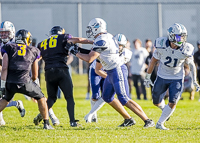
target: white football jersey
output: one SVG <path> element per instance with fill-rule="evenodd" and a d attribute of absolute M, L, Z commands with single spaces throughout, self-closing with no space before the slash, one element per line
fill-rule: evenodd
<path fill-rule="evenodd" d="M 99 35 L 94 41 L 92 50 L 97 52 L 100 53 L 100 57 L 99 55 L 98 59 L 102 65 L 104 70 L 110 70 L 122 65 L 123 65 L 123 63 L 119 55 L 119 47 L 117 42 L 115 38 L 109 33 L 106 33 Z"/>
<path fill-rule="evenodd" d="M 128 50 L 130 49 L 124 48 L 123 49 L 121 55 L 120 53 L 120 58 L 121 58 L 123 63 L 125 64 L 129 62 L 131 59 L 132 55 L 132 51 Z"/>
<path fill-rule="evenodd" d="M 183 79 L 184 77 L 184 63 L 188 63 L 192 61 L 193 61 L 194 46 L 189 43 L 185 43 L 178 49 L 172 49 L 169 44 L 169 41 L 167 37 L 161 37 L 156 39 L 155 44 L 156 49 L 153 54 L 154 55 L 152 56 L 160 61 L 159 64 L 157 75 L 162 78 L 165 79 Z"/>

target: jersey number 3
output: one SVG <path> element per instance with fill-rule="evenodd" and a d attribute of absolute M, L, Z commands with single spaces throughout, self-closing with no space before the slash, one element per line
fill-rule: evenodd
<path fill-rule="evenodd" d="M 172 66 L 168 65 L 169 64 L 172 62 L 173 62 L 171 57 L 167 56 L 166 59 L 167 61 L 163 63 L 167 66 L 170 67 Z M 177 65 L 178 59 L 175 58 L 173 59 L 174 61 L 173 67 L 176 67 Z"/>
<path fill-rule="evenodd" d="M 21 56 L 25 56 L 26 54 L 26 45 L 18 44 L 18 45 L 20 48 L 20 50 L 18 50 L 18 55 Z"/>
<path fill-rule="evenodd" d="M 54 35 L 56 36 L 52 36 L 49 41 L 49 48 L 55 48 L 57 45 L 57 39 L 58 35 Z M 41 49 L 43 46 L 45 51 L 47 48 L 47 39 L 45 39 L 41 44 Z"/>

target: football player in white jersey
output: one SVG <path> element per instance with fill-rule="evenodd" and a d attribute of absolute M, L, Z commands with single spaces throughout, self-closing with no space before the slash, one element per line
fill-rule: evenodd
<path fill-rule="evenodd" d="M 90 83 L 92 91 L 91 106 L 92 107 L 90 111 L 84 118 L 86 121 L 87 122 L 97 122 L 97 112 L 105 103 L 101 96 L 100 91 L 102 91 L 103 86 L 103 82 L 107 75 L 105 72 L 104 70 L 103 72 L 102 66 L 99 60 L 94 60 L 92 64 L 90 66 L 89 75 Z M 113 37 L 117 40 L 117 41 L 119 45 L 119 53 L 122 60 L 124 60 L 124 64 L 125 64 L 130 61 L 132 54 L 132 52 L 128 49 L 123 47 L 125 47 L 126 46 L 127 40 L 124 34 L 118 34 Z"/>
<path fill-rule="evenodd" d="M 113 36 L 109 33 L 107 33 L 106 27 L 106 23 L 103 19 L 97 18 L 95 18 L 90 21 L 88 27 L 87 25 L 88 30 L 86 32 L 88 38 L 93 37 L 95 38 L 93 45 L 92 50 L 89 54 L 83 54 L 79 52 L 74 48 L 70 49 L 70 52 L 77 56 L 79 58 L 85 61 L 90 63 L 96 59 L 98 59 L 102 65 L 104 70 L 106 71 L 106 77 L 104 81 L 102 97 L 104 101 L 108 103 L 117 111 L 123 116 L 124 120 L 124 122 L 118 127 L 123 127 L 130 126 L 134 125 L 136 123 L 134 120 L 128 113 L 123 106 L 124 105 L 130 109 L 142 119 L 145 123 L 144 127 L 150 127 L 154 126 L 154 122 L 148 118 L 142 109 L 137 103 L 130 99 L 129 94 L 128 79 L 127 81 L 128 73 L 127 68 L 124 64 L 119 55 L 119 47 L 117 42 Z M 114 96 L 116 92 L 118 98 L 117 100 Z"/>
<path fill-rule="evenodd" d="M 196 79 L 196 68 L 193 59 L 194 48 L 191 44 L 186 42 L 187 35 L 187 31 L 184 25 L 176 23 L 169 27 L 168 32 L 168 37 L 161 37 L 156 39 L 155 44 L 156 49 L 154 52 L 148 68 L 144 83 L 146 87 L 148 87 L 153 84 L 150 79 L 150 77 L 156 63 L 159 61 L 159 65 L 157 75 L 156 81 L 154 83 L 152 94 L 153 100 L 153 104 L 161 109 L 162 113 L 160 118 L 156 125 L 156 129 L 166 130 L 170 130 L 164 126 L 164 122 L 171 116 L 175 109 L 177 103 L 180 98 L 183 89 L 184 69 L 184 65 L 185 63 L 189 65 L 192 74 L 194 86 L 196 87 L 196 91 L 200 91 L 200 87 Z M 167 90 L 169 88 L 169 102 L 166 106 L 163 98 Z"/>
<path fill-rule="evenodd" d="M 0 50 L 2 46 L 3 47 L 4 44 L 14 43 L 15 41 L 15 28 L 13 24 L 9 21 L 5 21 L 1 23 L 0 32 L 0 38 L 2 42 L 0 44 Z M 17 100 L 19 101 L 10 101 L 8 105 L 6 106 L 9 107 L 15 106 L 19 111 L 22 118 L 23 117 L 25 116 L 25 110 L 23 104 L 21 100 Z M 5 121 L 4 121 L 2 112 L 0 112 L 0 126 L 3 125 L 5 125 Z M 0 60 L 1 60 L 0 62 L 2 62 L 2 55 L 0 53 Z M 0 65 L 0 72 L 2 68 L 2 63 Z"/>

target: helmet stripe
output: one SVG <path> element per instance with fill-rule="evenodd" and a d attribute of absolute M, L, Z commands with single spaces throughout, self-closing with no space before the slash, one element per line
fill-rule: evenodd
<path fill-rule="evenodd" d="M 120 43 L 122 36 L 122 34 L 119 34 L 118 42 L 119 41 Z"/>
<path fill-rule="evenodd" d="M 4 22 L 1 23 L 1 28 L 3 28 L 4 24 Z"/>

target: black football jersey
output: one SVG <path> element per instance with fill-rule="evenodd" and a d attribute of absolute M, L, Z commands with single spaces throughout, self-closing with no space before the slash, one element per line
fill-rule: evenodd
<path fill-rule="evenodd" d="M 45 70 L 52 68 L 63 67 L 68 67 L 66 63 L 67 62 L 68 50 L 67 50 L 64 48 L 67 42 L 67 38 L 68 39 L 72 37 L 70 34 L 63 34 L 59 35 L 53 35 L 49 38 L 44 40 L 45 41 L 40 42 L 37 47 L 40 49 L 42 58 L 45 62 Z"/>
<path fill-rule="evenodd" d="M 29 71 L 30 73 L 32 63 L 38 58 L 40 57 L 40 52 L 36 47 L 24 45 L 25 44 L 17 44 L 13 43 L 11 44 L 7 44 L 2 47 L 1 50 L 2 55 L 5 53 L 9 54 L 8 55 L 9 64 L 8 65 L 8 72 L 6 82 L 13 83 L 25 83 L 29 82 L 31 78 L 29 74 Z"/>

